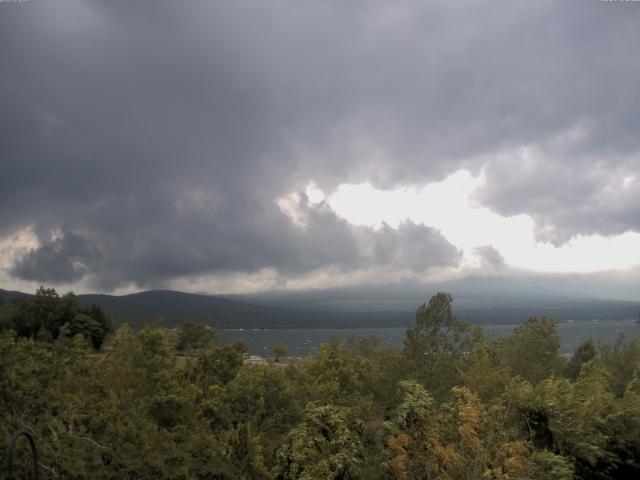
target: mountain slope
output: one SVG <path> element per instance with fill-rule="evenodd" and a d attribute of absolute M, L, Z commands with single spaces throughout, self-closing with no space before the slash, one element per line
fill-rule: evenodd
<path fill-rule="evenodd" d="M 82 303 L 98 305 L 118 323 L 128 323 L 134 325 L 140 325 L 150 322 L 157 322 L 168 325 L 177 325 L 188 320 L 203 322 L 218 328 L 352 328 L 368 326 L 399 326 L 409 324 L 412 317 L 403 312 L 331 312 L 310 308 L 306 309 L 265 305 L 256 305 L 223 297 L 157 290 L 121 296 L 91 294 L 78 296 Z"/>
<path fill-rule="evenodd" d="M 112 317 L 116 325 L 124 323 L 137 327 L 150 323 L 159 323 L 169 326 L 176 326 L 187 320 L 205 323 L 218 328 L 331 328 L 394 327 L 412 325 L 416 309 L 438 290 L 453 291 L 455 312 L 462 319 L 472 323 L 491 324 L 514 324 L 524 322 L 529 316 L 544 315 L 561 320 L 587 321 L 594 319 L 622 319 L 637 318 L 639 306 L 637 302 L 617 301 L 561 296 L 516 285 L 506 285 L 503 281 L 485 282 L 474 280 L 433 286 L 401 285 L 336 289 L 332 290 L 223 297 L 163 290 L 149 291 L 120 296 L 97 294 L 78 295 L 80 302 L 87 305 L 96 304 Z M 0 297 L 6 301 L 28 296 L 23 293 L 0 290 Z"/>
<path fill-rule="evenodd" d="M 17 291 L 12 291 L 0 289 L 0 301 L 4 302 L 5 301 L 11 301 L 23 298 L 26 298 L 30 296 L 29 294 Z"/>

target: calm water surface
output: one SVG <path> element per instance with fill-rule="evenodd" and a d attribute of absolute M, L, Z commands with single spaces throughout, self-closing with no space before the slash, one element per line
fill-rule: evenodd
<path fill-rule="evenodd" d="M 253 355 L 270 356 L 273 345 L 283 343 L 289 346 L 289 356 L 305 356 L 314 351 L 321 343 L 330 341 L 334 338 L 343 339 L 376 336 L 384 343 L 390 345 L 401 346 L 405 335 L 405 328 L 366 328 L 360 329 L 222 329 L 217 331 L 218 338 L 221 342 L 242 341 L 248 345 Z M 627 321 L 600 321 L 576 323 L 562 323 L 557 325 L 557 330 L 561 337 L 563 353 L 570 353 L 582 342 L 590 338 L 604 342 L 613 342 L 620 332 L 628 338 L 640 338 L 640 326 L 631 320 Z M 516 325 L 488 325 L 483 327 L 487 333 L 501 336 L 510 334 Z"/>

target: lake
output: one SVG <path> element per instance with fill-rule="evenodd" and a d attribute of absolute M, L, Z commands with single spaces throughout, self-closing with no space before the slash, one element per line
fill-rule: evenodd
<path fill-rule="evenodd" d="M 405 336 L 405 328 L 363 328 L 359 329 L 223 329 L 217 330 L 218 340 L 222 342 L 242 341 L 248 345 L 252 355 L 267 356 L 272 356 L 271 350 L 273 345 L 283 343 L 289 346 L 289 356 L 305 356 L 313 352 L 321 343 L 330 341 L 334 338 L 346 339 L 351 338 L 376 336 L 384 343 L 390 345 L 401 346 Z M 614 341 L 620 332 L 628 338 L 640 338 L 640 326 L 632 320 L 624 321 L 600 321 L 568 323 L 559 323 L 556 328 L 562 340 L 562 353 L 572 353 L 577 345 L 590 338 L 599 341 L 609 343 Z M 487 333 L 502 336 L 510 334 L 517 325 L 487 325 L 483 327 Z"/>

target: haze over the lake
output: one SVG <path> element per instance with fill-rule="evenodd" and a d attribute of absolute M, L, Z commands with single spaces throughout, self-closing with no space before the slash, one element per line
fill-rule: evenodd
<path fill-rule="evenodd" d="M 475 276 L 496 276 L 545 284 L 560 291 L 640 301 L 640 8 L 633 2 L 572 1 L 494 2 L 351 1 L 168 1 L 146 2 L 33 0 L 0 3 L 0 288 L 33 291 L 41 284 L 82 292 L 124 292 L 160 288 L 209 293 L 244 293 L 407 282 L 426 283 Z"/>

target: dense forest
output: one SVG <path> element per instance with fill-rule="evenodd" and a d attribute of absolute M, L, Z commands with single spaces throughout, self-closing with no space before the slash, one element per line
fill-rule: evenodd
<path fill-rule="evenodd" d="M 188 322 L 178 331 L 152 325 L 135 331 L 125 325 L 112 332 L 109 320 L 99 308 L 81 306 L 71 293 L 60 297 L 53 290 L 41 289 L 33 296 L 0 305 L 0 448 L 5 450 L 14 431 L 24 429 L 32 433 L 38 446 L 41 478 L 60 479 L 463 479 L 597 479 L 640 478 L 640 344 L 620 337 L 613 345 L 584 342 L 569 359 L 561 355 L 554 319 L 534 317 L 515 329 L 510 337 L 493 338 L 452 315 L 452 296 L 439 292 L 417 310 L 414 325 L 407 330 L 403 348 L 391 348 L 372 338 L 322 344 L 314 355 L 300 359 L 279 358 L 287 349 L 277 346 L 278 357 L 261 364 L 249 363 L 244 344 L 218 344 L 213 329 Z M 27 469 L 27 446 L 20 443 L 17 468 Z"/>

